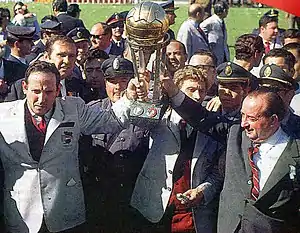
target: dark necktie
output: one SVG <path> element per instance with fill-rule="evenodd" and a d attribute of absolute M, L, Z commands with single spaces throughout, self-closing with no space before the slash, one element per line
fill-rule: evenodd
<path fill-rule="evenodd" d="M 187 132 L 186 128 L 187 124 L 185 120 L 181 119 L 179 123 L 180 135 L 181 145 L 184 145 L 186 143 L 187 139 Z"/>
<path fill-rule="evenodd" d="M 225 38 L 225 33 L 226 29 L 224 20 L 222 20 L 222 31 Z"/>
<path fill-rule="evenodd" d="M 208 46 L 209 44 L 209 42 L 207 37 L 203 30 L 200 28 L 200 26 L 197 27 L 199 28 L 197 28 L 200 34 L 206 42 L 207 44 Z"/>
<path fill-rule="evenodd" d="M 257 145 L 249 148 L 248 151 L 249 161 L 252 173 L 252 182 L 251 197 L 253 200 L 257 200 L 259 195 L 260 190 L 259 179 L 259 170 L 257 166 L 255 164 L 253 160 L 253 155 L 259 152 L 259 146 L 261 145 Z"/>

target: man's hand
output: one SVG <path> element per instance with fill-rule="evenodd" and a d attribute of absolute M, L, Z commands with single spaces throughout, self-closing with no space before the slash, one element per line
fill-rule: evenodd
<path fill-rule="evenodd" d="M 199 204 L 203 200 L 204 196 L 201 188 L 194 188 L 196 189 L 191 189 L 183 193 L 182 195 L 186 197 L 181 200 L 181 204 L 186 205 L 189 207 L 193 207 Z"/>
<path fill-rule="evenodd" d="M 147 95 L 148 91 L 147 89 L 148 85 L 146 81 L 144 79 L 140 79 L 139 82 L 135 79 L 131 79 L 128 84 L 126 92 L 126 97 L 130 100 L 146 101 L 147 99 Z"/>
<path fill-rule="evenodd" d="M 221 107 L 222 105 L 220 100 L 218 96 L 217 96 L 213 98 L 209 101 L 208 102 L 206 106 L 206 108 L 208 111 L 212 111 L 214 112 L 218 111 Z"/>
<path fill-rule="evenodd" d="M 2 94 L 7 93 L 8 89 L 8 85 L 6 83 L 3 79 L 0 79 L 0 93 Z"/>
<path fill-rule="evenodd" d="M 163 88 L 167 95 L 171 98 L 175 96 L 177 93 L 178 95 L 179 89 L 171 78 L 163 75 L 161 75 L 160 78 L 161 84 Z"/>

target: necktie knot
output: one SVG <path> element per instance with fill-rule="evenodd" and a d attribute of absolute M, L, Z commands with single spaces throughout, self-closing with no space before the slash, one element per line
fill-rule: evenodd
<path fill-rule="evenodd" d="M 33 120 L 34 124 L 39 131 L 44 134 L 46 133 L 46 122 L 44 116 L 39 116 L 35 115 L 34 117 L 33 115 Z"/>

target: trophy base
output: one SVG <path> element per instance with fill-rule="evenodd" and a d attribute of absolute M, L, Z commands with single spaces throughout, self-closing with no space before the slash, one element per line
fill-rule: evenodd
<path fill-rule="evenodd" d="M 160 120 L 165 112 L 167 107 L 163 104 L 161 103 L 157 104 L 145 102 L 141 102 L 135 101 L 137 102 L 132 103 L 130 109 L 130 117 L 135 118 L 141 118 L 148 119 L 155 122 Z"/>

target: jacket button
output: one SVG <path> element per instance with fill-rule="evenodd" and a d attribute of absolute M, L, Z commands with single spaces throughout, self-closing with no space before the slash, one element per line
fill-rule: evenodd
<path fill-rule="evenodd" d="M 166 189 L 169 191 L 173 190 L 169 187 Z"/>
<path fill-rule="evenodd" d="M 252 181 L 250 180 L 249 179 L 247 183 L 249 184 L 247 185 L 252 185 Z"/>
<path fill-rule="evenodd" d="M 173 173 L 172 170 L 168 170 L 168 173 L 171 174 Z"/>
<path fill-rule="evenodd" d="M 124 142 L 125 140 L 125 138 L 121 137 L 120 140 Z"/>

